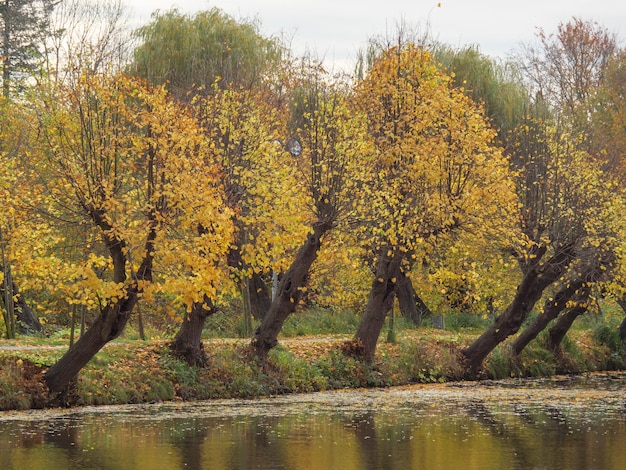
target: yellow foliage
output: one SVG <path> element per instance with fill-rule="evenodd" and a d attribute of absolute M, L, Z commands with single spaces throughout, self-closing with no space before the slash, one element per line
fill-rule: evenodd
<path fill-rule="evenodd" d="M 416 46 L 408 45 L 401 48 L 393 47 L 381 54 L 364 80 L 357 85 L 355 101 L 368 117 L 368 127 L 375 144 L 378 157 L 375 186 L 371 191 L 370 203 L 371 219 L 376 222 L 367 227 L 367 233 L 377 239 L 376 247 L 407 254 L 417 252 L 423 257 L 429 250 L 426 246 L 461 230 L 503 241 L 509 238 L 514 230 L 517 201 L 508 162 L 494 142 L 495 133 L 490 127 L 481 109 L 459 90 L 454 88 L 450 78 L 443 73 L 428 51 Z"/>
<path fill-rule="evenodd" d="M 224 204 L 221 166 L 196 119 L 169 99 L 164 87 L 152 88 L 126 75 L 85 74 L 78 82 L 42 93 L 37 108 L 42 145 L 31 161 L 31 194 L 41 193 L 38 204 L 42 211 L 74 223 L 83 234 L 83 249 L 74 252 L 75 261 L 54 262 L 56 283 L 48 286 L 62 292 L 69 302 L 101 307 L 124 297 L 129 286 L 137 282 L 137 274 L 143 261 L 156 256 L 155 281 L 162 286 L 152 290 L 143 278 L 139 287 L 145 290 L 145 299 L 153 299 L 155 292 L 169 293 L 185 302 L 207 295 L 213 297 L 221 276 L 215 262 L 224 257 L 231 243 L 233 230 L 230 210 Z M 116 250 L 121 251 L 122 261 L 116 259 Z M 198 233 L 198 226 L 204 227 L 207 233 Z"/>

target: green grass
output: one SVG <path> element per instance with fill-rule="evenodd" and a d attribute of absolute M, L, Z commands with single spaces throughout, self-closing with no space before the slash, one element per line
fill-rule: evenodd
<path fill-rule="evenodd" d="M 385 342 L 387 323 L 381 333 L 374 364 L 365 364 L 342 352 L 339 343 L 333 343 L 335 336 L 349 338 L 354 334 L 360 318 L 352 313 L 315 309 L 290 315 L 281 334 L 283 338 L 318 335 L 323 342 L 306 343 L 286 342 L 291 349 L 281 345 L 270 351 L 265 367 L 261 367 L 251 355 L 248 338 L 207 344 L 208 364 L 206 368 L 192 367 L 169 354 L 166 339 L 136 340 L 136 333 L 131 329 L 101 350 L 81 372 L 73 390 L 67 397 L 67 402 L 76 405 L 99 405 L 163 401 L 178 399 L 247 398 L 275 394 L 346 388 L 440 382 L 462 378 L 465 372 L 460 351 L 480 334 L 482 320 L 463 314 L 446 316 L 446 330 L 437 330 L 429 327 L 417 328 L 408 320 L 397 315 L 394 327 L 396 342 Z M 511 339 L 495 349 L 485 361 L 486 375 L 492 378 L 504 378 L 514 376 L 545 376 L 560 372 L 577 372 L 623 368 L 626 364 L 623 345 L 617 333 L 618 317 L 585 317 L 563 340 L 560 357 L 555 358 L 546 346 L 546 331 L 530 344 L 515 361 L 511 361 L 509 347 Z M 49 337 L 25 337 L 14 340 L 0 340 L 0 345 L 22 346 L 26 349 L 0 351 L 0 409 L 22 409 L 60 404 L 46 395 L 41 373 L 64 353 L 69 343 L 69 331 L 62 329 Z M 235 336 L 240 326 L 237 316 L 216 313 L 207 328 L 208 335 Z"/>

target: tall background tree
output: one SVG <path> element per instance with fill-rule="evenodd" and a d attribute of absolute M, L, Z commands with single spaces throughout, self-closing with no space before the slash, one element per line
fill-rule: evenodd
<path fill-rule="evenodd" d="M 41 67 L 44 54 L 44 44 L 48 34 L 49 18 L 54 7 L 58 0 L 1 0 L 0 5 L 0 26 L 2 33 L 2 86 L 3 94 L 6 98 L 14 91 L 19 90 L 23 82 L 33 75 L 36 70 Z"/>
<path fill-rule="evenodd" d="M 3 170 L 0 179 L 0 308 L 3 312 L 6 336 L 11 339 L 18 333 L 37 332 L 42 330 L 42 326 L 31 310 L 22 291 L 18 288 L 28 276 L 23 277 L 19 274 L 21 245 L 26 239 L 21 237 L 25 221 L 19 208 L 24 205 L 23 198 L 28 182 L 23 178 L 24 170 L 21 166 L 21 157 L 32 143 L 33 134 L 29 130 L 28 122 L 31 116 L 27 110 L 10 100 L 0 98 L 0 166 Z"/>
<path fill-rule="evenodd" d="M 537 42 L 523 45 L 517 57 L 532 95 L 539 96 L 568 123 L 573 135 L 588 130 L 589 117 L 593 112 L 593 98 L 600 85 L 604 80 L 607 67 L 618 48 L 616 35 L 594 21 L 588 21 L 575 17 L 569 21 L 560 23 L 555 33 L 548 33 L 540 28 L 537 33 Z"/>
<path fill-rule="evenodd" d="M 12 132 L 4 136 L 0 145 L 0 153 L 6 161 L 3 170 L 12 181 L 12 190 L 16 190 L 19 182 L 16 155 L 24 151 L 28 133 L 25 128 L 20 126 L 18 117 L 23 116 L 14 109 L 11 117 L 7 114 L 12 105 L 10 98 L 23 91 L 29 80 L 42 68 L 45 49 L 45 42 L 49 34 L 49 18 L 56 2 L 52 0 L 1 0 L 0 5 L 0 29 L 2 36 L 0 43 L 0 61 L 3 99 L 1 105 L 2 131 L 7 131 L 11 126 Z M 36 331 L 41 331 L 41 325 L 28 306 L 13 277 L 12 264 L 15 260 L 11 258 L 9 250 L 12 228 L 6 225 L 13 219 L 8 199 L 0 210 L 5 212 L 2 216 L 4 224 L 0 224 L 0 243 L 2 247 L 2 255 L 0 262 L 3 280 L 0 288 L 5 308 L 5 318 L 7 325 L 7 335 L 11 336 L 15 334 L 16 328 L 20 330 L 26 328 Z M 18 323 L 14 323 L 18 314 Z"/>
<path fill-rule="evenodd" d="M 174 9 L 164 13 L 156 12 L 149 24 L 137 30 L 136 35 L 141 43 L 135 50 L 130 73 L 140 76 L 155 84 L 165 84 L 177 99 L 188 100 L 192 89 L 209 91 L 216 81 L 223 87 L 233 84 L 247 88 L 260 84 L 264 74 L 272 64 L 278 65 L 284 51 L 279 40 L 261 36 L 257 22 L 245 20 L 236 20 L 218 9 L 215 8 L 192 15 L 183 15 Z"/>
<path fill-rule="evenodd" d="M 61 83 L 73 80 L 82 72 L 88 70 L 93 73 L 123 69 L 130 61 L 135 43 L 131 30 L 127 22 L 128 18 L 124 0 L 63 0 L 56 5 L 50 17 L 49 31 L 45 45 L 45 68 L 46 78 Z"/>

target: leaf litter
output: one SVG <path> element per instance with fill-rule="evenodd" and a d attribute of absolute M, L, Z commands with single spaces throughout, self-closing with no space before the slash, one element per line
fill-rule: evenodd
<path fill-rule="evenodd" d="M 626 372 L 592 373 L 573 376 L 556 376 L 551 378 L 490 380 L 478 382 L 453 382 L 441 384 L 422 384 L 385 388 L 339 390 L 304 394 L 274 396 L 254 399 L 226 399 L 192 402 L 174 402 L 128 405 L 88 406 L 69 409 L 55 409 L 0 412 L 0 423 L 10 421 L 44 422 L 72 420 L 93 417 L 130 420 L 164 420 L 196 417 L 200 418 L 275 417 L 294 415 L 381 413 L 410 412 L 413 416 L 426 415 L 446 415 L 465 412 L 469 409 L 477 409 L 478 405 L 493 414 L 518 414 L 530 411 L 552 413 L 557 410 L 562 414 L 592 414 L 594 418 L 626 416 Z"/>

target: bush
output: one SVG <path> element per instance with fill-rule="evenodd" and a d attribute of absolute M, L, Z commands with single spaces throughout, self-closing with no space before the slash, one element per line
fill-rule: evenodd
<path fill-rule="evenodd" d="M 512 369 L 511 356 L 507 346 L 501 344 L 492 351 L 486 360 L 486 368 L 490 377 L 494 379 L 504 379 L 512 376 Z"/>
<path fill-rule="evenodd" d="M 319 367 L 313 362 L 294 357 L 290 352 L 280 346 L 269 352 L 268 363 L 269 368 L 277 374 L 277 380 L 280 381 L 286 392 L 311 392 L 324 390 L 328 388 L 328 382 L 327 377 L 323 376 Z"/>
<path fill-rule="evenodd" d="M 619 331 L 617 327 L 608 323 L 603 322 L 595 324 L 592 329 L 593 338 L 599 343 L 609 348 L 613 352 L 620 353 L 622 352 L 623 344 L 619 334 Z"/>
<path fill-rule="evenodd" d="M 44 385 L 41 380 L 43 368 L 26 359 L 15 357 L 0 357 L 0 410 L 21 410 L 44 407 L 47 403 L 49 399 Z"/>
<path fill-rule="evenodd" d="M 176 394 L 170 377 L 163 373 L 159 361 L 160 355 L 157 351 L 147 347 L 133 349 L 122 347 L 104 349 L 98 353 L 86 367 L 82 370 L 77 379 L 76 390 L 77 395 L 81 397 L 79 404 L 90 405 L 102 405 L 150 402 L 172 400 Z M 142 367 L 136 367 L 139 362 Z"/>

